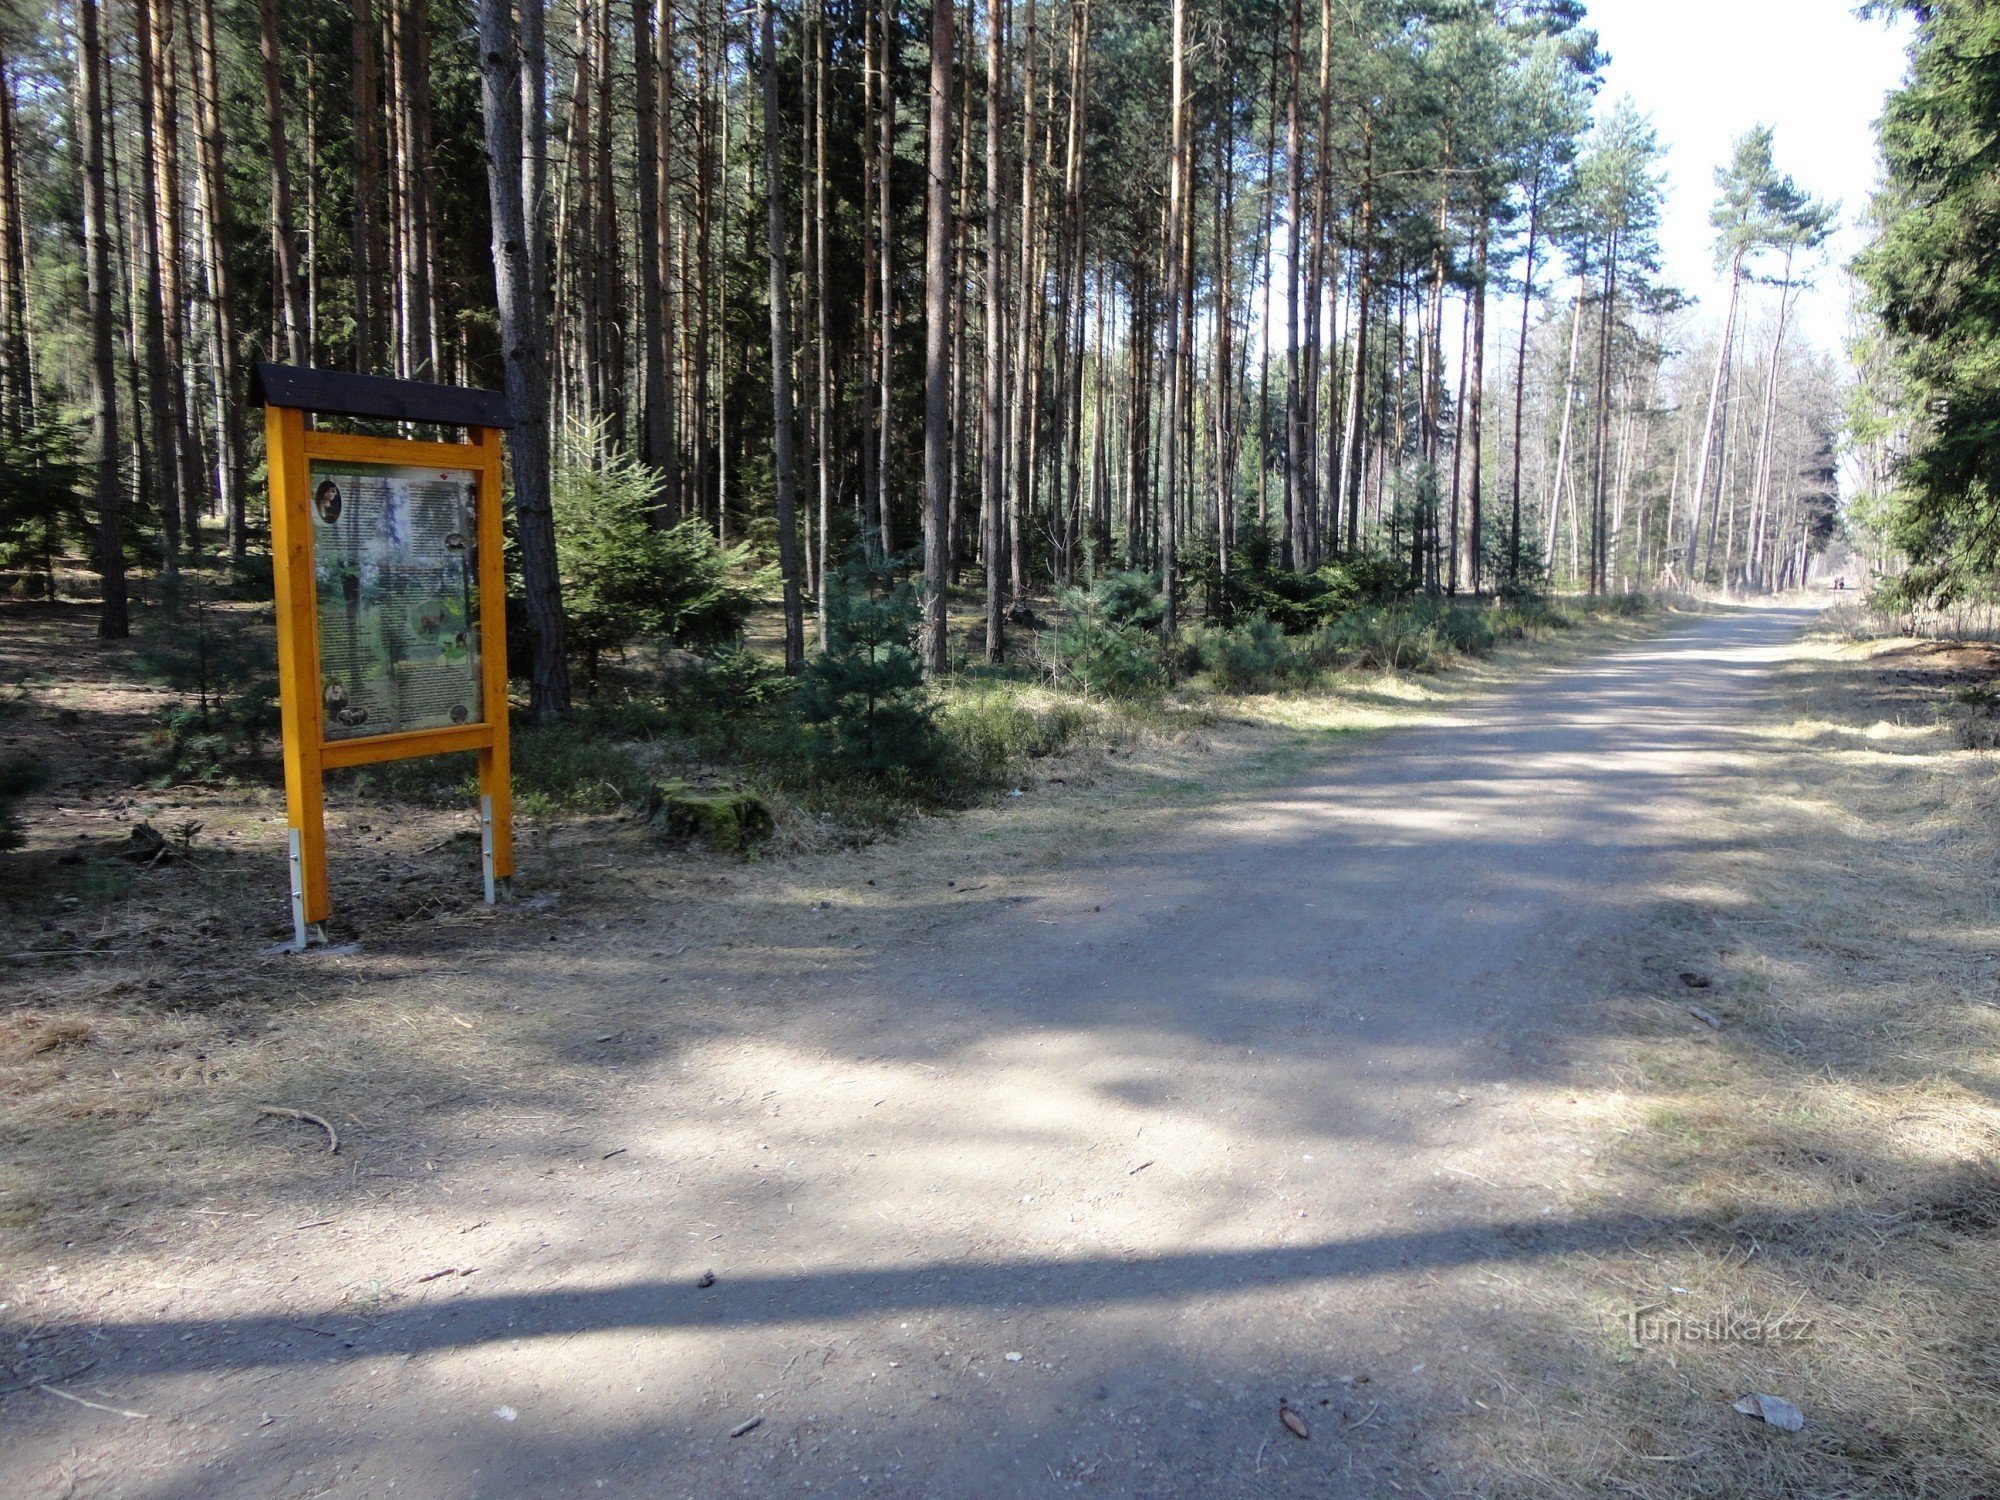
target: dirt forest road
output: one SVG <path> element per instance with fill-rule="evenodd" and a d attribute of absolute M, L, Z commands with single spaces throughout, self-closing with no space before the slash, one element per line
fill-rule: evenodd
<path fill-rule="evenodd" d="M 854 971 L 738 986 L 728 1020 L 652 1057 L 617 1089 L 615 1110 L 548 1126 L 535 1149 L 456 1163 L 428 1199 L 344 1219 L 340 1236 L 274 1235 L 234 1265 L 43 1336 L 70 1341 L 104 1410 L 19 1391 L 0 1404 L 0 1488 L 12 1495 L 230 1496 L 1353 1495 L 1485 1493 L 1466 1434 L 1539 1379 L 1534 1309 L 1515 1293 L 1546 1257 L 1629 1233 L 1616 1182 L 1596 1178 L 1566 1106 L 1590 1063 L 1592 1012 L 1625 931 L 1656 900 L 1692 814 L 1744 768 L 1767 671 L 1807 616 L 1777 609 L 1722 613 L 1455 710 L 1448 724 L 1381 735 L 1280 793 L 1189 817 L 1173 838 L 1126 846 L 1067 873 L 1061 894 L 989 908 Z M 645 1002 L 644 930 L 616 927 L 575 948 L 504 954 L 467 983 L 531 1001 L 580 985 L 607 1009 Z M 335 1298 L 394 1266 L 396 1296 Z M 416 1266 L 455 1273 L 411 1285 Z"/>

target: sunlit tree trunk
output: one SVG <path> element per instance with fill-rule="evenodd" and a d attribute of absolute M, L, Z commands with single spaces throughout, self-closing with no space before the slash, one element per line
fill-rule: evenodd
<path fill-rule="evenodd" d="M 1006 477 L 1004 365 L 1006 336 L 1001 289 L 1006 258 L 1002 218 L 1001 165 L 1003 72 L 1002 0 L 986 0 L 987 20 L 984 232 L 985 270 L 983 343 L 984 347 L 982 544 L 986 625 L 985 650 L 989 664 L 1004 661 L 1004 556 L 1006 548 Z"/>
<path fill-rule="evenodd" d="M 1163 615 L 1161 630 L 1170 639 L 1178 629 L 1179 583 L 1176 573 L 1176 525 L 1182 404 L 1184 399 L 1182 362 L 1178 355 L 1182 324 L 1182 222 L 1187 210 L 1188 185 L 1186 179 L 1186 106 L 1184 77 L 1186 0 L 1172 0 L 1169 190 L 1167 208 L 1167 349 L 1169 358 L 1162 463 L 1164 482 L 1160 537 Z"/>
<path fill-rule="evenodd" d="M 170 581 L 178 578 L 181 550 L 179 477 L 172 404 L 168 394 L 170 372 L 159 231 L 158 134 L 159 105 L 157 85 L 160 53 L 155 28 L 154 0 L 139 0 L 134 7 L 140 88 L 141 137 L 138 152 L 138 202 L 135 215 L 145 373 L 148 438 L 152 461 L 142 466 L 143 481 L 150 481 L 161 519 L 162 576 Z"/>
<path fill-rule="evenodd" d="M 219 97 L 214 0 L 195 0 L 198 23 L 196 42 L 196 75 L 200 149 L 199 156 L 209 301 L 221 389 L 217 403 L 222 497 L 229 554 L 240 561 L 246 554 L 246 464 L 242 414 L 245 394 L 240 368 L 236 319 L 237 290 L 229 262 L 224 144 Z"/>
<path fill-rule="evenodd" d="M 541 303 L 539 213 L 544 188 L 539 107 L 544 101 L 540 0 L 519 0 L 522 22 L 517 28 L 513 0 L 478 0 L 477 15 L 495 277 L 506 391 L 513 424 L 509 437 L 525 609 L 530 635 L 530 717 L 546 723 L 570 711 L 570 689 L 551 504 L 545 332 Z M 523 105 L 532 102 L 538 112 L 529 116 Z M 534 122 L 524 136 L 524 116 Z"/>
<path fill-rule="evenodd" d="M 1730 288 L 1726 314 L 1710 385 L 1692 491 L 1692 505 L 1684 559 L 1685 576 L 1690 584 L 1696 581 L 1695 569 L 1706 500 L 1709 473 L 1730 350 L 1732 346 L 1743 271 L 1743 254 L 1739 250 L 1731 260 Z"/>
<path fill-rule="evenodd" d="M 78 30 L 76 120 L 81 142 L 84 261 L 90 337 L 90 401 L 92 417 L 93 503 L 96 520 L 96 561 L 101 581 L 101 604 L 96 634 L 102 639 L 123 639 L 130 634 L 120 516 L 119 437 L 113 340 L 113 311 L 106 195 L 104 57 L 97 0 L 78 0 Z"/>
<path fill-rule="evenodd" d="M 797 673 L 804 656 L 802 605 L 797 529 L 796 467 L 792 378 L 791 311 L 780 173 L 779 128 L 781 118 L 775 50 L 775 33 L 771 0 L 758 0 L 759 43 L 758 64 L 763 106 L 763 152 L 773 420 L 773 460 L 775 472 L 779 559 L 782 582 L 785 667 L 788 672 Z"/>
<path fill-rule="evenodd" d="M 37 395 L 27 330 L 27 274 L 25 206 L 21 168 L 13 67 L 0 37 L 0 435 L 16 437 L 32 419 Z"/>
<path fill-rule="evenodd" d="M 950 545 L 948 508 L 951 461 L 950 409 L 951 260 L 953 0 L 934 0 L 931 6 L 925 261 L 926 307 L 924 449 L 924 576 L 921 648 L 926 672 L 939 677 L 948 669 L 946 614 Z"/>

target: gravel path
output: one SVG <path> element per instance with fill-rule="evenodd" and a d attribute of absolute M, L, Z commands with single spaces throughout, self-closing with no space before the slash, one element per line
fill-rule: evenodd
<path fill-rule="evenodd" d="M 1589 1065 L 1592 1010 L 1620 937 L 1654 902 L 1691 813 L 1755 760 L 1747 735 L 1764 678 L 1804 616 L 1770 609 L 1720 615 L 1459 709 L 1445 726 L 1383 734 L 1282 793 L 1191 817 L 1172 839 L 1129 845 L 1068 874 L 1056 895 L 988 908 L 853 973 L 751 985 L 727 1023 L 647 1061 L 602 1114 L 538 1154 L 458 1165 L 434 1210 L 234 1267 L 230 1295 L 47 1333 L 95 1364 L 61 1387 L 129 1418 L 28 1389 L 0 1403 L 0 1489 L 19 1496 L 568 1495 L 1364 1495 L 1479 1491 L 1457 1424 L 1538 1377 L 1531 1312 L 1507 1291 L 1552 1253 L 1630 1230 L 1564 1110 Z M 565 1004 L 565 986 L 637 993 L 644 976 L 616 932 L 591 954 L 523 955 L 478 980 Z M 380 1305 L 317 1305 L 318 1287 L 350 1282 L 390 1240 L 401 1264 L 453 1269 Z M 1311 1432 L 1303 1441 L 1280 1421 L 1283 1401 Z"/>

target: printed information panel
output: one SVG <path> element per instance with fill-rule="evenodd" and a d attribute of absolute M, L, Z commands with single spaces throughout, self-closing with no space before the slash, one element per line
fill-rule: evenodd
<path fill-rule="evenodd" d="M 479 723 L 482 717 L 476 550 L 477 472 L 314 460 L 310 467 L 312 544 L 324 733 L 329 741 Z"/>

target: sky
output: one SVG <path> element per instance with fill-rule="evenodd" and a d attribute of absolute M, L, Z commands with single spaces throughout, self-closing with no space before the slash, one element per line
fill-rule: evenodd
<path fill-rule="evenodd" d="M 1857 19 L 1852 0 L 1589 0 L 1590 20 L 1609 56 L 1600 108 L 1627 93 L 1650 115 L 1666 155 L 1668 200 L 1661 234 L 1666 276 L 1718 318 L 1727 298 L 1726 280 L 1715 274 L 1708 214 L 1714 198 L 1713 170 L 1727 159 L 1733 139 L 1758 122 L 1774 126 L 1776 164 L 1815 195 L 1841 200 L 1840 224 L 1814 288 L 1799 298 L 1796 327 L 1820 346 L 1837 350 L 1845 327 L 1848 289 L 1842 266 L 1865 242 L 1858 224 L 1879 171 L 1872 127 L 1887 94 L 1904 76 L 1908 23 Z"/>

